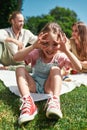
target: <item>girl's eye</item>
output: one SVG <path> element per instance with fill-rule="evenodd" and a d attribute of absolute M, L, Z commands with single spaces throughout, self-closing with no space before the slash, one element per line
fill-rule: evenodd
<path fill-rule="evenodd" d="M 58 34 L 58 38 L 60 38 L 60 34 Z"/>
<path fill-rule="evenodd" d="M 54 43 L 53 46 L 58 46 L 58 44 L 56 43 Z"/>

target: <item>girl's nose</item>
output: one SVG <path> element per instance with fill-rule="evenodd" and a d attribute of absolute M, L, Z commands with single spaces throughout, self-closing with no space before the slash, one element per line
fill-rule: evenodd
<path fill-rule="evenodd" d="M 49 47 L 49 50 L 53 50 L 53 46 L 51 44 Z"/>

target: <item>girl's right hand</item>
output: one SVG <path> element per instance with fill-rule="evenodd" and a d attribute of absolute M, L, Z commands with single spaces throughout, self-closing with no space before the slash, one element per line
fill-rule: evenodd
<path fill-rule="evenodd" d="M 45 45 L 48 41 L 47 36 L 48 38 L 48 33 L 45 33 L 41 32 L 38 36 L 38 37 L 37 41 L 33 44 L 33 48 L 43 49 L 41 48 L 46 47 Z"/>

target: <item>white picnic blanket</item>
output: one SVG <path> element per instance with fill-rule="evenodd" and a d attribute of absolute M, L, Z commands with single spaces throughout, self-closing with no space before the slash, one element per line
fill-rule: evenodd
<path fill-rule="evenodd" d="M 69 82 L 63 81 L 61 92 L 60 94 L 62 95 L 63 94 L 71 91 L 77 87 L 80 87 L 81 85 L 82 84 L 87 85 L 87 74 L 86 73 L 82 73 L 82 74 L 69 75 L 69 76 L 71 79 L 71 81 Z M 15 71 L 4 70 L 0 70 L 0 78 L 4 83 L 6 87 L 8 87 L 11 92 L 19 96 L 20 96 L 20 93 L 19 93 L 16 81 Z M 34 101 L 38 101 L 46 99 L 51 95 L 47 94 L 43 94 L 31 93 L 32 98 L 33 96 Z"/>

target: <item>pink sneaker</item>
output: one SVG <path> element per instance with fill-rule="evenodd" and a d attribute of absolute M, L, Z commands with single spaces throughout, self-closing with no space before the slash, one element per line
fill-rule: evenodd
<path fill-rule="evenodd" d="M 54 97 L 48 99 L 47 104 L 47 109 L 46 114 L 47 118 L 54 119 L 58 119 L 59 117 L 62 118 L 62 113 L 60 107 L 60 102 L 59 102 L 57 97 L 56 96 L 52 96 Z"/>
<path fill-rule="evenodd" d="M 34 118 L 37 113 L 37 108 L 35 104 L 34 103 L 33 99 L 29 96 L 30 97 L 24 98 L 22 98 L 22 102 L 21 109 L 20 107 L 21 112 L 20 116 L 18 120 L 19 125 L 21 125 L 23 123 L 34 119 Z"/>

